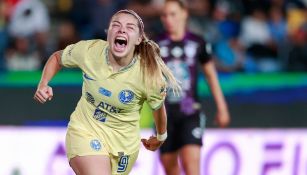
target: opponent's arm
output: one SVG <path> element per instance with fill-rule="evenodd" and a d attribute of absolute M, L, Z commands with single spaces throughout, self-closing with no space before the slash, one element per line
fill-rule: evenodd
<path fill-rule="evenodd" d="M 223 94 L 219 83 L 216 71 L 213 61 L 210 61 L 202 65 L 203 70 L 212 94 L 217 107 L 216 121 L 219 126 L 221 127 L 225 127 L 229 124 L 230 120 L 230 118 L 228 108 Z"/>
<path fill-rule="evenodd" d="M 154 119 L 157 133 L 157 136 L 152 136 L 147 140 L 148 139 L 143 139 L 141 140 L 146 149 L 153 151 L 157 150 L 163 143 L 166 140 L 167 136 L 167 119 L 166 110 L 164 104 L 161 107 L 153 112 Z"/>
<path fill-rule="evenodd" d="M 49 86 L 48 85 L 49 82 L 54 76 L 61 68 L 60 62 L 61 60 L 62 50 L 61 50 L 53 53 L 49 58 L 46 64 L 45 65 L 43 70 L 41 79 L 39 83 L 36 91 L 34 95 L 34 99 L 39 102 L 43 104 L 44 103 L 48 100 L 51 100 L 53 96 L 53 92 L 51 87 Z"/>

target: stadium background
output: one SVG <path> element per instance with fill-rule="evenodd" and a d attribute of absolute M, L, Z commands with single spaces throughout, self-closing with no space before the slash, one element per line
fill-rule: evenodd
<path fill-rule="evenodd" d="M 215 107 L 204 78 L 200 73 L 198 80 L 198 94 L 202 101 L 202 106 L 207 118 L 207 129 L 203 139 L 205 144 L 202 151 L 201 175 L 307 175 L 307 103 L 306 8 L 306 1 L 284 0 L 241 1 L 207 0 L 192 0 L 190 5 L 191 15 L 189 27 L 209 41 L 213 43 L 215 59 L 221 59 L 224 52 L 219 52 L 220 44 L 217 39 L 213 39 L 203 23 L 215 25 L 209 22 L 211 18 L 221 23 L 220 28 L 224 39 L 228 41 L 235 37 L 241 38 L 239 33 L 228 31 L 234 29 L 232 13 L 240 12 L 239 19 L 235 18 L 241 27 L 246 17 L 253 16 L 246 8 L 258 3 L 263 11 L 268 11 L 270 5 L 275 7 L 281 4 L 288 31 L 284 34 L 286 47 L 281 47 L 278 51 L 278 63 L 273 65 L 271 69 L 260 67 L 254 68 L 260 65 L 244 66 L 234 69 L 231 64 L 224 60 L 226 65 L 218 66 L 220 82 L 228 104 L 232 119 L 231 124 L 228 129 L 219 129 L 213 122 Z M 103 0 L 59 0 L 55 1 L 49 0 L 38 1 L 34 0 L 2 0 L 0 4 L 0 104 L 0 175 L 68 175 L 72 173 L 67 164 L 64 147 L 65 129 L 70 115 L 80 97 L 82 79 L 81 72 L 77 70 L 62 70 L 51 82 L 55 95 L 53 101 L 43 105 L 36 103 L 32 98 L 41 73 L 41 68 L 50 53 L 80 39 L 105 38 L 104 31 L 110 15 L 119 8 L 129 7 L 137 10 L 141 8 L 159 8 L 163 0 L 144 1 L 132 0 L 128 1 L 122 0 L 113 1 Z M 45 9 L 46 17 L 30 19 L 27 23 L 34 21 L 30 26 L 37 26 L 37 28 L 28 27 L 21 22 L 17 28 L 26 30 L 15 31 L 10 28 L 17 5 L 26 2 L 42 3 L 34 7 Z M 158 160 L 157 153 L 148 152 L 142 147 L 139 158 L 131 174 L 162 175 L 161 166 Z M 37 53 L 40 65 L 21 66 L 17 63 L 10 63 L 11 58 L 15 58 L 12 53 L 23 54 L 16 46 L 21 38 L 29 42 L 26 56 L 30 61 Z M 150 36 L 154 37 L 161 29 L 157 11 L 150 13 L 140 12 L 145 21 L 146 29 Z M 151 134 L 153 125 L 151 113 L 146 104 L 142 111 L 141 125 L 143 137 Z M 227 22 L 223 23 L 213 13 L 217 8 L 221 14 L 227 12 Z M 194 5 L 200 2 L 206 5 L 204 9 L 198 9 Z M 228 4 L 241 4 L 240 8 Z M 265 21 L 270 23 L 270 17 Z M 35 14 L 35 9 L 30 13 Z"/>

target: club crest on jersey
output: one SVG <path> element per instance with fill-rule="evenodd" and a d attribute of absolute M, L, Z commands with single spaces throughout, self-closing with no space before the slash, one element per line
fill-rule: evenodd
<path fill-rule="evenodd" d="M 101 148 L 101 144 L 99 140 L 95 139 L 94 139 L 90 141 L 90 144 L 91 148 L 95 150 L 95 151 L 99 151 Z"/>
<path fill-rule="evenodd" d="M 119 96 L 118 97 L 120 102 L 124 104 L 126 104 L 132 101 L 134 97 L 134 93 L 130 90 L 122 90 L 119 94 Z"/>
<path fill-rule="evenodd" d="M 94 118 L 95 119 L 99 121 L 104 122 L 106 121 L 107 113 L 99 109 L 96 109 L 93 116 Z"/>

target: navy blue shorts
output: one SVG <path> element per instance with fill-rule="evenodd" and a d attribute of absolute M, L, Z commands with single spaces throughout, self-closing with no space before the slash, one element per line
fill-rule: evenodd
<path fill-rule="evenodd" d="M 167 112 L 167 129 L 168 135 L 167 139 L 160 148 L 160 152 L 161 154 L 174 152 L 178 150 L 184 146 L 190 144 L 202 145 L 202 138 L 205 126 L 205 121 L 206 119 L 204 114 L 199 112 L 194 113 L 196 114 L 190 115 L 188 116 L 178 110 L 180 108 L 176 107 L 168 107 L 166 108 Z"/>

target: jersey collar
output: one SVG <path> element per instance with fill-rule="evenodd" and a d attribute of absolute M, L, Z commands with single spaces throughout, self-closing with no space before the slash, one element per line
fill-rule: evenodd
<path fill-rule="evenodd" d="M 121 68 L 119 70 L 117 73 L 126 71 L 127 70 L 135 64 L 137 60 L 138 56 L 134 56 L 132 60 L 128 65 Z M 105 54 L 106 54 L 105 56 L 106 62 L 108 66 L 111 66 L 109 60 L 108 52 L 109 54 L 109 49 L 110 48 L 106 47 L 106 51 Z"/>

